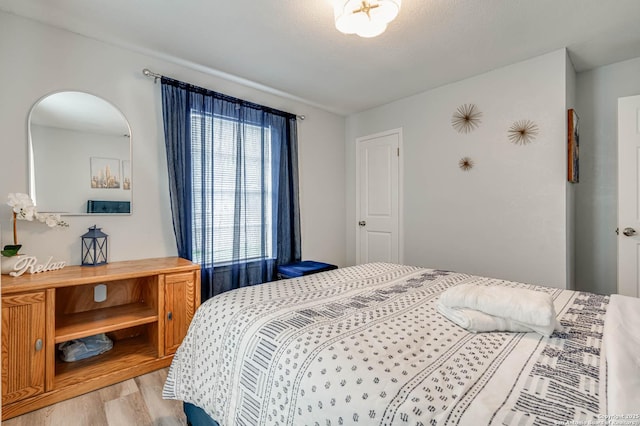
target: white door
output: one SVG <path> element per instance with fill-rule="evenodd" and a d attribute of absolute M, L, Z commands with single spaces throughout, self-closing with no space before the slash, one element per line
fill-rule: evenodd
<path fill-rule="evenodd" d="M 357 225 L 356 259 L 358 263 L 381 262 L 402 263 L 400 224 L 401 189 L 400 168 L 401 129 L 397 129 L 356 139 L 357 149 L 356 166 L 357 180 L 356 184 L 357 198 L 356 203 Z"/>
<path fill-rule="evenodd" d="M 618 99 L 618 224 L 619 228 L 618 245 L 618 293 L 636 297 L 640 296 L 640 278 L 638 273 L 640 266 L 640 215 L 640 96 L 633 96 Z"/>

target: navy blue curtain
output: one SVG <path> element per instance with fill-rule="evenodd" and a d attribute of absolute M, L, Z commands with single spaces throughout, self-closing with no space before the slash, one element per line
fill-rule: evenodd
<path fill-rule="evenodd" d="M 164 77 L 162 81 L 162 104 L 173 224 L 179 256 L 200 263 L 202 268 L 202 300 L 232 289 L 267 282 L 276 278 L 276 266 L 301 260 L 301 245 L 298 192 L 297 131 L 295 115 L 276 110 Z"/>

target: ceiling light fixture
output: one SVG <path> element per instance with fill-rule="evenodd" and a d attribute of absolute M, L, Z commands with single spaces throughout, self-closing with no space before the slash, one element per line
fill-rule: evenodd
<path fill-rule="evenodd" d="M 386 29 L 389 22 L 396 18 L 400 9 L 401 4 L 401 0 L 334 0 L 334 12 L 336 29 L 346 34 L 356 34 L 362 37 L 368 38 L 377 36 L 383 33 Z"/>

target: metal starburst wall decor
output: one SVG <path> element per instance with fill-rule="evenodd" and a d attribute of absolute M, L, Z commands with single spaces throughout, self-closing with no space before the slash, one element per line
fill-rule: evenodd
<path fill-rule="evenodd" d="M 475 104 L 465 104 L 457 108 L 452 117 L 451 122 L 453 128 L 460 133 L 468 133 L 477 128 L 481 122 L 480 118 L 482 114 Z"/>
<path fill-rule="evenodd" d="M 461 170 L 465 171 L 469 171 L 473 168 L 474 164 L 473 160 L 468 157 L 462 157 L 464 158 L 460 159 L 458 164 Z"/>
<path fill-rule="evenodd" d="M 538 133 L 539 129 L 537 125 L 533 122 L 529 120 L 520 120 L 515 122 L 514 122 L 508 131 L 508 136 L 510 141 L 515 144 L 521 145 L 525 145 L 530 143 L 534 140 Z"/>

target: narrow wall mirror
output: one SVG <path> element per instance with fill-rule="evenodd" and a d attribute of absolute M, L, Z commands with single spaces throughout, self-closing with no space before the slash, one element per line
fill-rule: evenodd
<path fill-rule="evenodd" d="M 65 91 L 51 94 L 41 99 L 32 107 L 29 117 L 29 152 L 30 194 L 40 212 L 55 212 L 65 215 L 117 214 L 130 214 L 132 210 L 132 174 L 130 126 L 122 113 L 108 101 L 88 93 L 73 91 Z"/>

